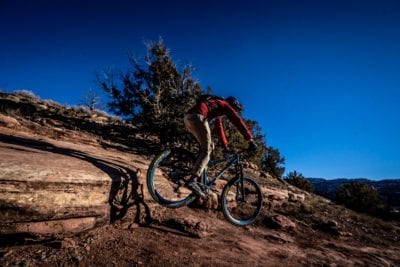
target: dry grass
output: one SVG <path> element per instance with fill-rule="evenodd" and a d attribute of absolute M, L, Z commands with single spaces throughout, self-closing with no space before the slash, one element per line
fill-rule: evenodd
<path fill-rule="evenodd" d="M 58 107 L 56 108 L 61 108 L 62 106 L 61 104 L 55 101 L 50 99 L 45 99 L 47 100 L 43 100 L 43 103 L 49 106 Z"/>
<path fill-rule="evenodd" d="M 312 214 L 315 213 L 315 209 L 312 204 L 313 203 L 307 202 L 305 202 L 301 204 L 299 210 L 302 213 L 308 214 Z"/>
<path fill-rule="evenodd" d="M 13 93 L 18 96 L 21 96 L 32 99 L 36 101 L 40 100 L 40 97 L 35 94 L 30 90 L 22 89 L 17 89 L 19 90 L 14 90 Z"/>

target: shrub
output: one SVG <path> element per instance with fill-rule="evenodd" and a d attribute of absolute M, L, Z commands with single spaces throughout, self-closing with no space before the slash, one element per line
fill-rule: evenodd
<path fill-rule="evenodd" d="M 346 206 L 347 207 L 356 211 L 375 214 L 381 213 L 385 208 L 383 203 L 377 191 L 366 183 L 358 182 L 350 182 L 352 183 L 347 183 L 340 186 L 336 193 L 336 198 L 337 202 Z"/>
<path fill-rule="evenodd" d="M 285 162 L 285 158 L 280 156 L 280 151 L 277 149 L 270 146 L 271 147 L 266 147 L 266 152 L 264 157 L 262 160 L 262 169 L 267 172 L 271 174 L 273 176 L 277 178 L 281 178 L 285 170 L 284 166 Z"/>
<path fill-rule="evenodd" d="M 301 189 L 309 192 L 313 192 L 314 188 L 311 182 L 306 179 L 302 174 L 297 172 L 298 171 L 291 171 L 285 178 L 285 179 L 288 183 Z"/>
<path fill-rule="evenodd" d="M 13 92 L 14 94 L 22 96 L 36 100 L 39 100 L 40 98 L 40 97 L 36 95 L 30 90 L 22 89 L 17 89 L 19 90 L 14 90 Z"/>
<path fill-rule="evenodd" d="M 63 107 L 64 106 L 59 103 L 51 99 L 47 99 L 43 100 L 44 104 L 49 105 L 47 106 L 52 106 L 60 109 L 63 108 Z"/>
<path fill-rule="evenodd" d="M 86 107 L 91 111 L 101 108 L 102 104 L 101 103 L 101 98 L 95 90 L 91 89 L 88 90 L 85 95 L 81 100 L 81 104 Z"/>

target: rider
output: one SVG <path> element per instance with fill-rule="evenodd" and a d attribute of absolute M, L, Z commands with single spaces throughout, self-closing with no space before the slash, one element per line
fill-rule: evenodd
<path fill-rule="evenodd" d="M 193 191 L 197 195 L 201 197 L 205 197 L 205 195 L 196 181 L 206 167 L 210 159 L 210 155 L 212 151 L 212 146 L 211 133 L 209 125 L 209 121 L 214 121 L 214 130 L 218 136 L 220 141 L 227 150 L 227 145 L 228 143 L 224 131 L 222 120 L 222 116 L 226 116 L 235 126 L 249 143 L 249 150 L 255 150 L 257 146 L 250 131 L 242 119 L 237 112 L 241 111 L 243 108 L 239 101 L 235 97 L 230 96 L 225 99 L 214 96 L 204 96 L 185 114 L 184 121 L 186 127 L 192 135 L 196 138 L 200 145 L 200 151 L 190 179 L 187 184 L 187 187 Z"/>

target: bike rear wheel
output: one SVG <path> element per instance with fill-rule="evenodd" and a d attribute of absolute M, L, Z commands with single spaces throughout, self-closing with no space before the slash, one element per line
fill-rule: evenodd
<path fill-rule="evenodd" d="M 230 180 L 225 186 L 221 195 L 221 204 L 224 215 L 228 221 L 235 225 L 244 226 L 253 223 L 257 218 L 261 211 L 263 201 L 262 197 L 262 193 L 260 188 L 258 184 L 253 180 L 249 178 L 243 178 L 243 188 L 240 177 Z"/>
<path fill-rule="evenodd" d="M 190 178 L 193 165 L 196 159 L 192 152 L 182 149 L 167 149 L 155 157 L 151 163 L 147 172 L 147 186 L 150 194 L 155 201 L 164 206 L 171 208 L 177 208 L 188 204 L 195 200 L 196 196 L 185 186 L 188 179 Z"/>

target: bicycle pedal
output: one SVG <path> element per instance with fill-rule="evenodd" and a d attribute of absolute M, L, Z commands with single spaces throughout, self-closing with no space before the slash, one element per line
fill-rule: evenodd
<path fill-rule="evenodd" d="M 197 196 L 202 198 L 206 198 L 206 192 L 203 191 L 205 190 L 202 190 L 201 186 L 202 185 L 196 182 L 191 182 L 187 184 L 188 188 L 192 190 L 192 192 L 196 194 Z"/>

